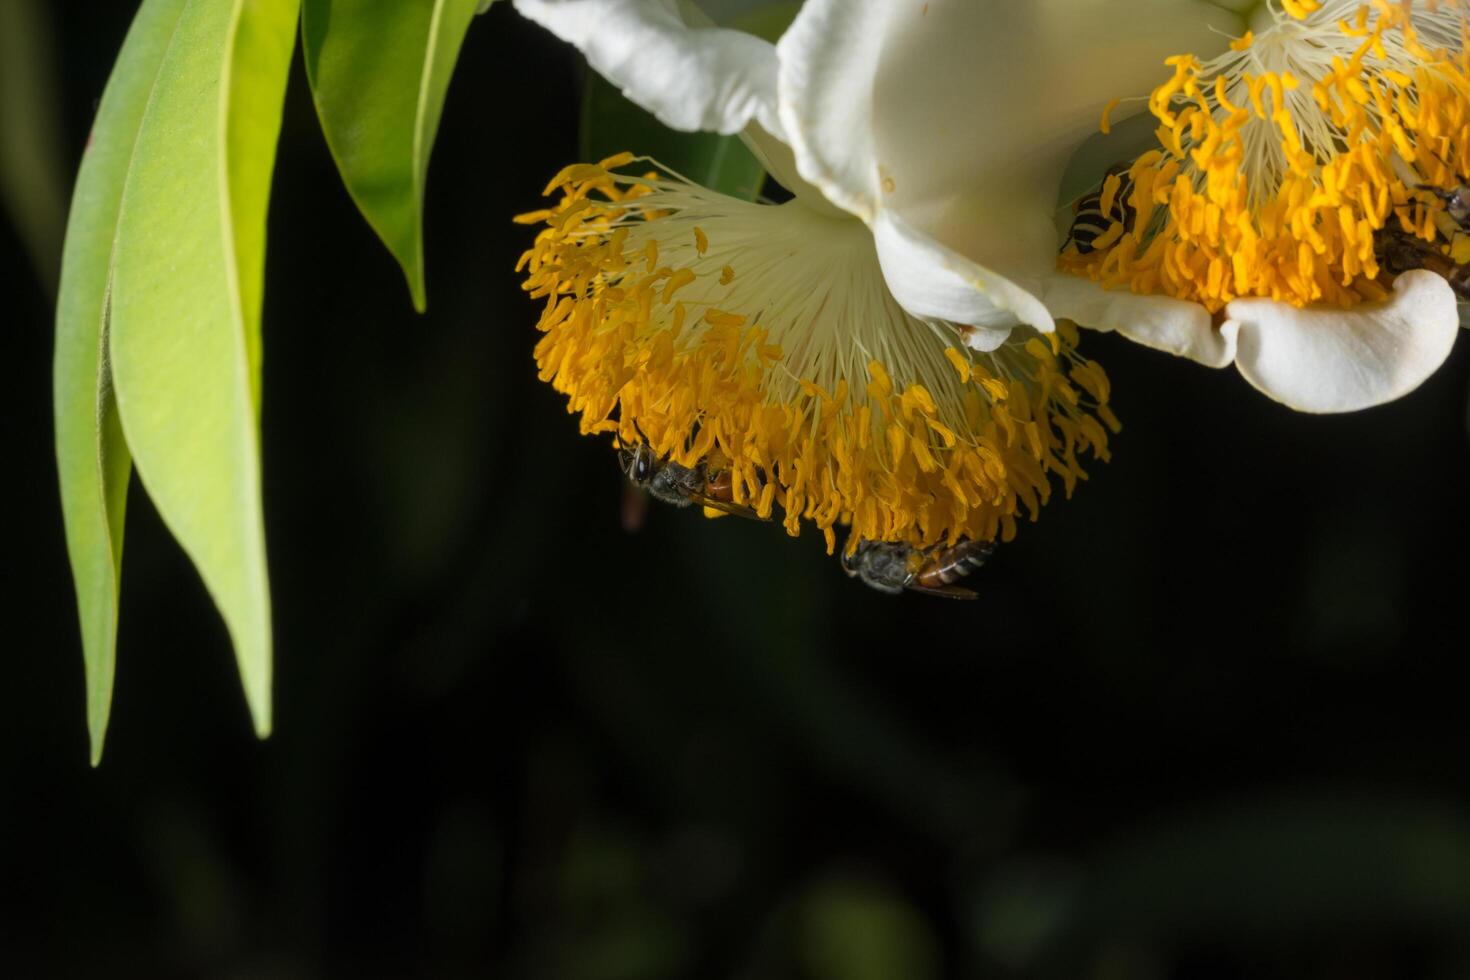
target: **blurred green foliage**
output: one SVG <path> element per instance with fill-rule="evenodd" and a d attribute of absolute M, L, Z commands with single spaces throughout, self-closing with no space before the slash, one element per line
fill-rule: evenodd
<path fill-rule="evenodd" d="M 0 214 L 9 214 L 37 275 L 48 290 L 54 290 L 58 275 L 68 182 L 62 146 L 59 82 L 54 61 L 51 19 L 42 0 L 7 0 L 0 4 Z"/>
<path fill-rule="evenodd" d="M 816 980 L 883 980 L 900 977 L 910 980 L 935 980 L 941 975 L 939 949 L 927 923 L 906 897 L 879 881 L 835 873 L 815 881 L 800 901 L 800 953 L 808 975 Z"/>

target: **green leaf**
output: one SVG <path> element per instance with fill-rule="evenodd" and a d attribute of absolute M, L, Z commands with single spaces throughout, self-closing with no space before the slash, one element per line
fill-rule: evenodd
<path fill-rule="evenodd" d="M 426 308 L 422 235 L 423 201 L 427 168 L 450 79 L 467 29 L 479 5 L 475 0 L 303 0 L 302 33 L 307 73 L 323 130 L 346 187 L 365 218 L 403 268 L 418 312 Z"/>
<path fill-rule="evenodd" d="M 672 130 L 662 124 L 652 115 L 625 98 L 616 87 L 589 69 L 582 104 L 580 131 L 580 152 L 585 160 L 595 161 L 625 150 L 654 158 L 661 165 L 695 182 L 743 200 L 754 200 L 760 192 L 764 178 L 764 169 L 739 137 L 703 132 L 692 133 Z"/>
<path fill-rule="evenodd" d="M 268 735 L 271 722 L 271 631 L 260 485 L 259 432 L 261 347 L 259 328 L 267 203 L 299 0 L 186 0 L 162 59 L 137 138 L 123 193 L 112 280 L 110 338 L 111 362 L 121 425 L 143 483 L 164 521 L 190 556 L 219 608 L 232 637 L 246 695 L 259 734 Z"/>
<path fill-rule="evenodd" d="M 68 551 L 75 583 L 83 645 L 92 763 L 100 761 L 109 715 L 114 674 L 118 593 L 130 456 L 119 425 L 107 349 L 107 294 L 123 188 L 147 102 L 185 0 L 145 0 L 136 16 L 104 92 L 78 175 L 66 232 L 58 299 L 53 389 L 57 458 Z"/>

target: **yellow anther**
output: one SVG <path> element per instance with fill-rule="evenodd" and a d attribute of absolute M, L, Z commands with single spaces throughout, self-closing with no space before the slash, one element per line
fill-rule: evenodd
<path fill-rule="evenodd" d="M 606 176 L 604 169 L 597 165 L 581 163 L 583 164 L 573 164 L 563 168 L 546 186 L 543 191 L 543 195 L 549 195 L 569 183 L 580 183 Z"/>
<path fill-rule="evenodd" d="M 939 348 L 956 373 L 872 359 L 865 377 L 812 377 L 794 370 L 772 332 L 780 322 L 780 303 L 742 306 L 754 284 L 733 286 L 733 267 L 700 257 L 724 236 L 711 225 L 713 245 L 698 230 L 691 250 L 687 183 L 675 195 L 660 192 L 661 179 L 636 180 L 584 165 L 561 173 L 562 201 L 541 216 L 546 225 L 522 260 L 527 294 L 545 300 L 538 326 L 544 335 L 534 349 L 540 377 L 565 394 L 585 433 L 614 435 L 622 446 L 641 441 L 676 463 L 730 473 L 732 497 L 770 518 L 781 507 L 780 523 L 793 533 L 810 520 L 835 548 L 834 526 L 848 523 L 858 538 L 906 541 L 923 547 L 964 538 L 992 539 L 1014 535 L 1016 514 L 1033 514 L 1049 497 L 1051 475 L 1068 488 L 1084 477 L 1078 453 L 1104 458 L 1107 446 L 1095 436 L 1112 417 L 1105 404 L 1106 379 L 1076 359 L 1076 327 L 1061 324 L 1056 334 L 989 354 Z M 1062 376 L 1062 364 L 1076 365 L 1089 380 L 1075 387 Z M 676 237 L 660 239 L 664 219 L 683 213 Z"/>
<path fill-rule="evenodd" d="M 519 224 L 536 224 L 544 222 L 553 212 L 547 209 L 541 209 L 519 214 L 513 217 L 513 222 Z"/>
<path fill-rule="evenodd" d="M 1305 19 L 1320 6 L 1318 0 L 1280 0 L 1283 9 L 1291 16 L 1299 20 Z"/>
<path fill-rule="evenodd" d="M 606 158 L 598 162 L 597 167 L 604 171 L 610 171 L 620 168 L 633 161 L 636 156 L 632 153 L 627 151 L 623 151 Z"/>
<path fill-rule="evenodd" d="M 1410 232 L 1433 240 L 1447 235 L 1420 211 L 1404 210 L 1414 196 L 1406 181 L 1453 188 L 1470 169 L 1470 61 L 1463 50 L 1470 24 L 1459 10 L 1460 48 L 1423 57 L 1416 24 L 1424 9 L 1407 3 L 1372 0 L 1340 24 L 1313 15 L 1323 6 L 1316 0 L 1283 0 L 1281 8 L 1308 32 L 1321 29 L 1326 35 L 1303 35 L 1319 54 L 1293 61 L 1293 66 L 1323 65 L 1316 77 L 1256 70 L 1263 38 L 1248 34 L 1231 45 L 1231 52 L 1206 64 L 1187 54 L 1166 59 L 1172 71 L 1148 97 L 1161 150 L 1131 166 L 1130 221 L 1109 227 L 1086 256 L 1071 251 L 1058 260 L 1063 267 L 1115 287 L 1180 296 L 1217 311 L 1236 296 L 1264 296 L 1301 306 L 1320 301 L 1346 307 L 1381 294 L 1373 233 L 1394 216 Z M 1110 179 L 1102 188 L 1102 211 L 1109 214 L 1116 195 Z M 1292 94 L 1306 84 L 1310 99 Z M 1445 37 L 1445 23 L 1439 20 L 1436 37 Z"/>
<path fill-rule="evenodd" d="M 1046 364 L 1053 363 L 1054 357 L 1050 347 L 1038 337 L 1034 337 L 1027 340 L 1024 346 L 1026 351 L 1039 362 Z"/>
<path fill-rule="evenodd" d="M 892 382 L 881 362 L 875 360 L 869 362 L 867 366 L 872 383 L 885 394 L 892 393 Z"/>
<path fill-rule="evenodd" d="M 968 383 L 972 377 L 970 360 L 953 347 L 947 347 L 944 352 L 946 358 L 954 367 L 961 379 L 962 383 Z"/>
<path fill-rule="evenodd" d="M 712 326 L 719 327 L 739 327 L 744 325 L 747 319 L 745 316 L 709 308 L 705 313 L 703 319 Z"/>
<path fill-rule="evenodd" d="M 686 268 L 679 270 L 672 275 L 662 291 L 661 303 L 668 304 L 677 290 L 692 283 L 697 279 L 696 274 L 691 270 Z"/>

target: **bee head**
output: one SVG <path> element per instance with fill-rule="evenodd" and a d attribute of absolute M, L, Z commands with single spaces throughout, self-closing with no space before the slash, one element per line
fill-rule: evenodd
<path fill-rule="evenodd" d="M 1441 201 L 1450 217 L 1459 222 L 1463 221 L 1470 217 L 1470 186 L 1463 185 L 1447 190 L 1431 185 L 1422 185 L 1416 185 L 1417 189 L 1429 192 Z"/>
<path fill-rule="evenodd" d="M 619 451 L 621 467 L 630 480 L 637 486 L 646 486 L 652 478 L 654 455 L 650 447 L 645 444 L 639 444 L 630 449 L 625 447 Z"/>
<path fill-rule="evenodd" d="M 1446 200 L 1446 208 L 1451 217 L 1458 222 L 1463 222 L 1470 217 L 1470 186 L 1460 185 L 1452 192 Z"/>
<path fill-rule="evenodd" d="M 859 576 L 862 563 L 863 546 L 859 544 L 855 549 L 850 550 L 844 549 L 840 559 L 842 570 L 850 577 L 855 578 Z"/>
<path fill-rule="evenodd" d="M 633 427 L 641 441 L 636 443 L 621 443 L 619 450 L 620 467 L 630 480 L 636 485 L 643 487 L 647 486 L 651 479 L 657 458 L 650 445 L 646 435 L 634 420 Z"/>

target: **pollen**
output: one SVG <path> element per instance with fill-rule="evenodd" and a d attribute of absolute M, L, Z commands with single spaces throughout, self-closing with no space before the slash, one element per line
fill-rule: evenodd
<path fill-rule="evenodd" d="M 1058 484 L 1068 495 L 1084 479 L 1083 458 L 1108 459 L 1108 432 L 1119 430 L 1102 367 L 1076 354 L 1077 329 L 1066 322 L 1047 340 L 1024 328 L 995 352 L 983 353 L 956 346 L 957 326 L 911 317 L 887 293 L 869 230 L 859 221 L 827 217 L 795 201 L 776 206 L 735 200 L 668 174 L 629 175 L 615 170 L 628 158 L 566 168 L 548 190 L 561 200 L 536 213 L 542 228 L 519 264 L 529 296 L 544 303 L 535 353 L 540 378 L 566 397 L 583 433 L 630 443 L 642 441 L 682 465 L 729 473 L 734 501 L 781 522 L 791 535 L 811 523 L 834 549 L 837 525 L 850 525 L 861 539 L 917 544 L 1013 538 L 1018 518 L 1035 518 Z"/>
<path fill-rule="evenodd" d="M 1236 297 L 1264 296 L 1299 307 L 1320 302 L 1345 308 L 1383 296 L 1386 276 L 1375 250 L 1375 234 L 1388 227 L 1434 242 L 1447 251 L 1452 244 L 1429 188 L 1453 189 L 1470 175 L 1470 61 L 1465 52 L 1467 4 L 1462 0 L 1415 3 L 1411 0 L 1280 0 L 1274 24 L 1238 39 L 1224 55 L 1206 63 L 1187 53 L 1166 60 L 1172 73 L 1148 98 L 1159 146 L 1132 161 L 1125 222 L 1116 222 L 1085 254 L 1071 248 L 1059 258 L 1060 267 L 1115 287 L 1194 300 L 1215 313 Z"/>

